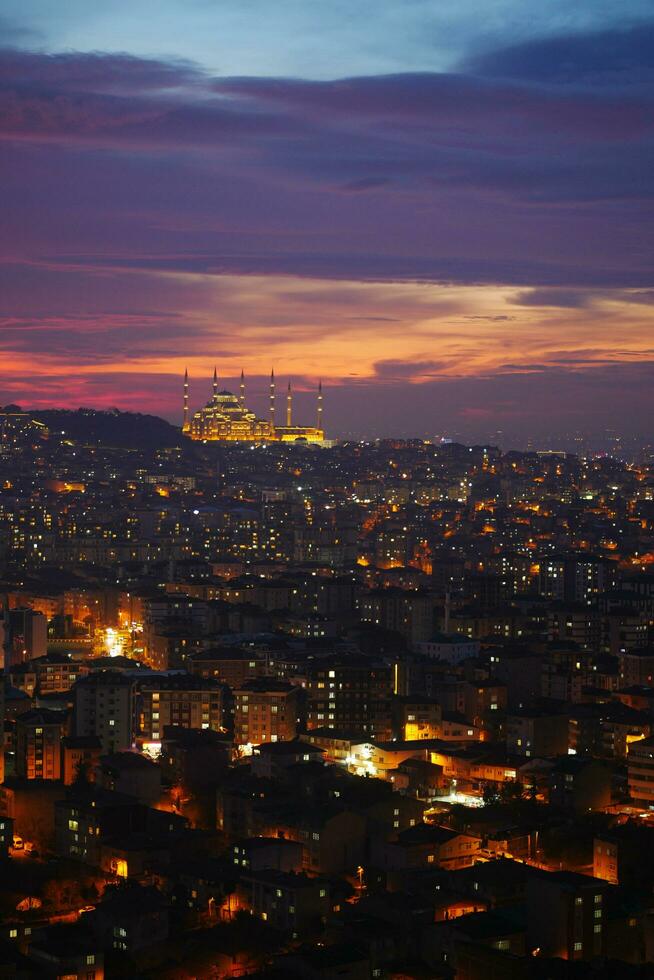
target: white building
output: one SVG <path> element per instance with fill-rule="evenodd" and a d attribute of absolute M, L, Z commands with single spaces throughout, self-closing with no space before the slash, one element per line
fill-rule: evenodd
<path fill-rule="evenodd" d="M 471 639 L 461 633 L 438 633 L 428 641 L 416 643 L 416 651 L 425 656 L 443 661 L 453 665 L 457 665 L 467 659 L 476 657 L 479 653 L 480 647 L 479 641 Z"/>

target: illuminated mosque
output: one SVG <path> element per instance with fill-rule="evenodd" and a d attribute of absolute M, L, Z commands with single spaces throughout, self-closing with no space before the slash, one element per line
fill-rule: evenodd
<path fill-rule="evenodd" d="M 206 405 L 191 415 L 189 407 L 189 387 L 188 370 L 184 375 L 183 398 L 183 418 L 182 431 L 195 441 L 238 441 L 261 442 L 266 441 L 324 443 L 324 431 L 322 425 L 323 403 L 322 382 L 317 387 L 317 426 L 293 426 L 292 388 L 289 380 L 286 396 L 286 425 L 278 425 L 275 420 L 275 372 L 271 371 L 269 402 L 270 407 L 268 419 L 259 418 L 245 406 L 245 373 L 241 372 L 240 392 L 238 396 L 226 390 L 219 390 L 217 370 L 214 368 L 212 396 Z"/>

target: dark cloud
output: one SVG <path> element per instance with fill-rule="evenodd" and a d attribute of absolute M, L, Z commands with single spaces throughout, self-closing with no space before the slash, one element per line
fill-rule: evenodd
<path fill-rule="evenodd" d="M 381 380 L 390 381 L 405 381 L 411 379 L 423 379 L 436 376 L 441 372 L 446 365 L 442 362 L 431 360 L 411 360 L 388 359 L 375 362 L 374 367 L 375 376 Z"/>
<path fill-rule="evenodd" d="M 113 55 L 48 55 L 11 51 L 0 57 L 0 136 L 6 140 L 7 240 L 43 256 L 77 255 L 81 262 L 204 272 L 287 273 L 316 276 L 444 281 L 649 286 L 651 279 L 654 148 L 654 94 L 641 86 L 617 90 L 568 89 L 459 74 L 415 74 L 314 82 L 287 79 L 209 78 L 192 66 Z"/>
<path fill-rule="evenodd" d="M 578 33 L 548 38 L 538 38 L 486 53 L 463 64 L 463 69 L 498 78 L 511 78 L 543 83 L 621 86 L 654 82 L 654 22 L 640 22 L 621 28 L 615 27 L 605 31 L 583 34 Z"/>
<path fill-rule="evenodd" d="M 654 304 L 654 290 L 579 289 L 542 288 L 532 288 L 518 293 L 509 300 L 514 305 L 529 307 L 545 307 L 575 309 L 584 309 L 595 307 L 605 301 L 647 306 Z"/>
<path fill-rule="evenodd" d="M 511 316 L 502 314 L 503 315 L 469 315 L 462 318 L 467 321 L 505 322 L 517 319 Z"/>
<path fill-rule="evenodd" d="M 141 92 L 171 92 L 182 88 L 191 89 L 199 84 L 205 76 L 198 67 L 182 60 L 166 61 L 139 58 L 125 53 L 78 52 L 56 53 L 34 52 L 5 47 L 0 49 L 0 83 L 9 83 L 26 91 L 47 93 L 55 90 L 74 93 L 122 93 L 128 96 Z"/>
<path fill-rule="evenodd" d="M 585 308 L 592 304 L 595 296 L 592 292 L 569 289 L 546 289 L 545 288 L 524 290 L 511 299 L 512 303 L 519 306 L 534 307 L 551 307 L 575 309 Z"/>

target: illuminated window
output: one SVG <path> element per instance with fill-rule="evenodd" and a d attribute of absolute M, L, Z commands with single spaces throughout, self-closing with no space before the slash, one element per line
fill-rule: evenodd
<path fill-rule="evenodd" d="M 115 859 L 115 874 L 120 877 L 126 878 L 128 874 L 128 867 L 126 859 Z"/>

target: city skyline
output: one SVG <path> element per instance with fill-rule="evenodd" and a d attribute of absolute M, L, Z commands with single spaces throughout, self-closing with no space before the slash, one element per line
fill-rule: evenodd
<path fill-rule="evenodd" d="M 72 980 L 333 980 L 606 980 L 654 977 L 654 73 L 654 7 L 642 0 L 160 0 L 4 0 L 0 12 L 0 734 L 0 977 Z"/>
<path fill-rule="evenodd" d="M 473 4 L 410 4 L 400 17 L 394 4 L 382 4 L 368 26 L 364 4 L 348 21 L 341 3 L 326 11 L 289 2 L 276 6 L 275 24 L 265 3 L 244 13 L 234 4 L 184 6 L 168 0 L 153 20 L 150 3 L 116 4 L 105 13 L 74 3 L 55 18 L 46 2 L 4 6 L 0 123 L 5 198 L 0 274 L 3 371 L 0 401 L 36 408 L 87 406 L 153 412 L 179 424 L 179 378 L 186 366 L 193 377 L 207 376 L 215 361 L 233 391 L 243 368 L 263 409 L 271 365 L 293 380 L 300 411 L 321 377 L 330 393 L 325 413 L 332 436 L 419 436 L 431 433 L 486 440 L 499 429 L 516 445 L 579 430 L 592 434 L 644 425 L 653 408 L 651 169 L 654 29 L 645 4 L 553 4 L 547 11 L 506 1 L 491 5 L 481 26 Z"/>

